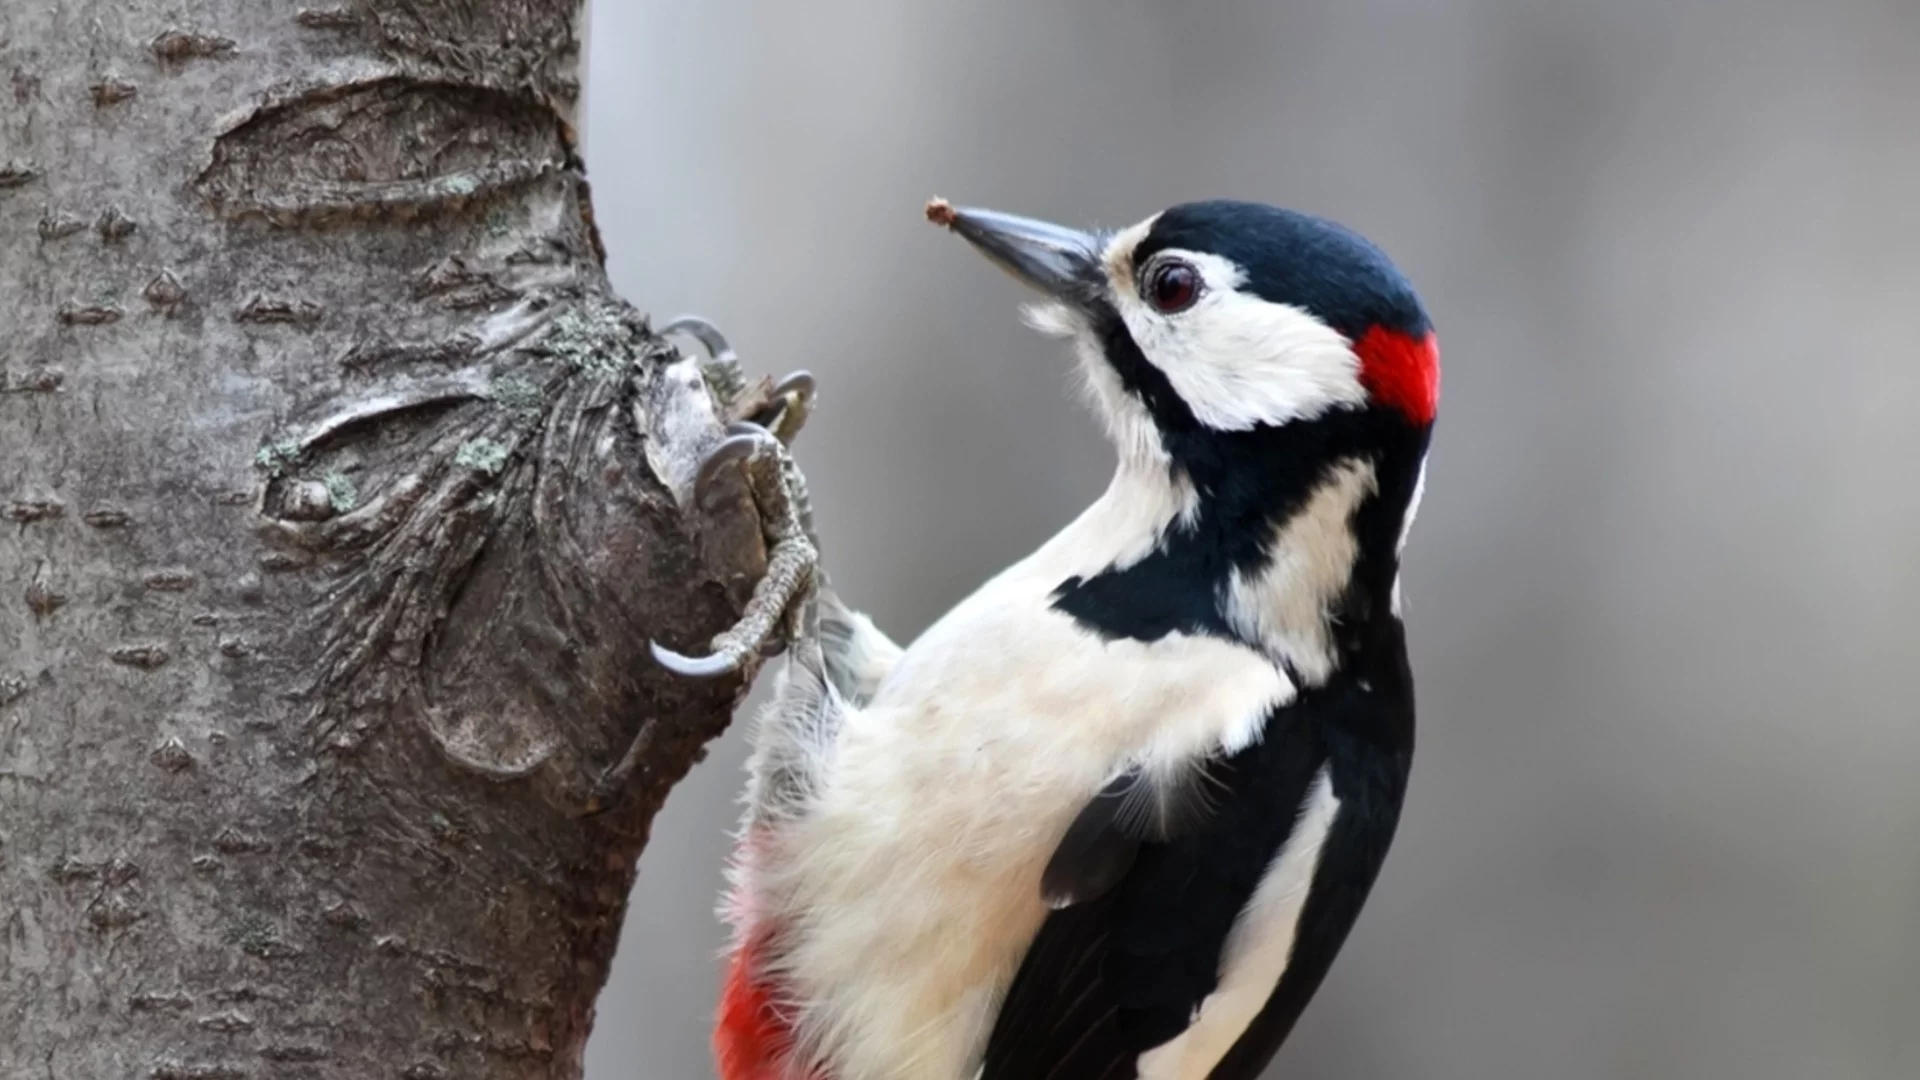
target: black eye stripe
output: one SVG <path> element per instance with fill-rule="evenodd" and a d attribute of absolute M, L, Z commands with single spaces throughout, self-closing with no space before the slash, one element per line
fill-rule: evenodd
<path fill-rule="evenodd" d="M 1128 330 L 1118 310 L 1104 303 L 1094 315 L 1092 327 L 1107 362 L 1118 376 L 1124 389 L 1145 405 L 1165 443 L 1174 436 L 1194 431 L 1199 425 L 1186 402 L 1178 396 L 1164 372 L 1147 360 Z"/>

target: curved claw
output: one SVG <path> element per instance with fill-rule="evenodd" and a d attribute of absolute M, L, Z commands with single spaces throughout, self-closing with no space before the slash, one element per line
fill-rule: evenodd
<path fill-rule="evenodd" d="M 798 394 L 810 397 L 817 391 L 817 380 L 811 372 L 802 369 L 789 373 L 773 386 L 772 395 L 776 398 L 783 398 L 791 394 Z"/>
<path fill-rule="evenodd" d="M 675 317 L 656 331 L 662 336 L 678 333 L 691 337 L 698 341 L 713 360 L 725 362 L 735 359 L 734 351 L 723 334 L 713 323 L 702 317 L 688 314 Z"/>
<path fill-rule="evenodd" d="M 748 459 L 760 445 L 765 433 L 763 429 L 756 429 L 751 432 L 734 432 L 735 425 L 729 425 L 729 437 L 720 442 L 701 462 L 695 476 L 694 495 L 696 503 L 703 502 L 706 494 L 720 474 L 725 468 Z"/>
<path fill-rule="evenodd" d="M 690 657 L 676 652 L 655 641 L 650 641 L 650 651 L 657 664 L 678 675 L 691 678 L 712 678 L 732 673 L 740 668 L 740 659 L 723 653 L 700 657 Z"/>
<path fill-rule="evenodd" d="M 789 445 L 807 421 L 817 390 L 817 380 L 810 372 L 803 369 L 788 373 L 770 389 L 768 403 L 752 416 L 753 420 L 768 428 L 778 440 Z"/>

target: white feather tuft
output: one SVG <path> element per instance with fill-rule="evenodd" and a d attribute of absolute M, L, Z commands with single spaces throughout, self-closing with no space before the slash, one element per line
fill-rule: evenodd
<path fill-rule="evenodd" d="M 1030 328 L 1048 337 L 1070 339 L 1083 330 L 1084 323 L 1069 306 L 1054 300 L 1041 300 L 1022 305 L 1020 311 L 1022 321 Z"/>

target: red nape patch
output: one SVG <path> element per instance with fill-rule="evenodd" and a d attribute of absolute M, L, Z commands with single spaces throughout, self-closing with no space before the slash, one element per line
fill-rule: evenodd
<path fill-rule="evenodd" d="M 794 1080 L 787 1067 L 792 1044 L 792 1022 L 758 969 L 768 945 L 768 934 L 758 933 L 746 940 L 733 954 L 722 993 L 713 1040 L 713 1047 L 720 1080 Z"/>
<path fill-rule="evenodd" d="M 1397 409 L 1417 425 L 1430 425 L 1436 415 L 1439 387 L 1439 355 L 1436 335 L 1431 332 L 1419 337 L 1377 326 L 1368 330 L 1354 346 L 1361 363 L 1360 381 L 1374 402 Z"/>

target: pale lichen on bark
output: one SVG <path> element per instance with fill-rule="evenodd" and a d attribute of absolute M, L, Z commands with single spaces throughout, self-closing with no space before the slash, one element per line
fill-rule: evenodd
<path fill-rule="evenodd" d="M 673 679 L 646 659 L 649 637 L 697 648 L 736 617 L 766 566 L 767 547 L 743 480 L 729 476 L 690 506 L 697 463 L 769 385 L 676 352 L 608 288 L 573 128 L 580 14 L 573 0 L 366 0 L 345 4 L 53 0 L 0 13 L 0 62 L 19 106 L 0 122 L 0 395 L 0 940 L 0 1074 L 224 1078 L 295 1076 L 574 1076 L 652 813 L 727 718 L 752 671 L 704 683 Z M 646 752 L 626 797 L 594 817 L 582 810 L 645 724 Z"/>

